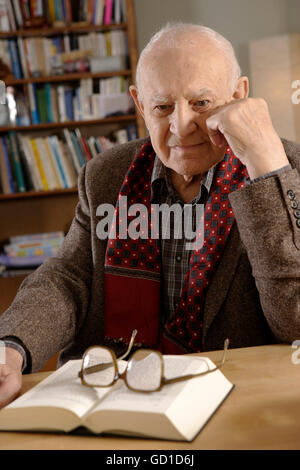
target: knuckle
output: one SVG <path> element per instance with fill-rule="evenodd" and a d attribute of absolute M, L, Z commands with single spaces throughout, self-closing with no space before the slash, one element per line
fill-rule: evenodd
<path fill-rule="evenodd" d="M 226 115 L 226 123 L 229 125 L 235 125 L 237 122 L 237 109 L 232 108 L 230 109 L 229 109 L 227 114 Z M 239 108 L 239 105 L 238 106 Z"/>

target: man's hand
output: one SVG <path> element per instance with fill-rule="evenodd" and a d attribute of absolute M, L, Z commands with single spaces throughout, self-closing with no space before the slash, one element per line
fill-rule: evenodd
<path fill-rule="evenodd" d="M 0 408 L 4 407 L 13 400 L 17 396 L 20 391 L 22 383 L 22 368 L 23 360 L 22 356 L 19 352 L 12 348 L 7 347 L 5 350 L 5 364 L 0 364 Z"/>
<path fill-rule="evenodd" d="M 267 173 L 278 169 L 289 164 L 287 157 L 280 139 L 273 127 L 266 102 L 262 99 L 245 98 L 247 99 L 235 100 L 217 109 L 206 121 L 208 134 L 213 144 L 220 147 L 230 146 L 234 153 L 247 168 L 249 176 L 252 179 Z"/>

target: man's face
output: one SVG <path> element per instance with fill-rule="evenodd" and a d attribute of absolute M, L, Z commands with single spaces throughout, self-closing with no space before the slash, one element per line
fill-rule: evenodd
<path fill-rule="evenodd" d="M 144 60 L 141 72 L 141 80 L 140 101 L 133 95 L 138 106 L 143 115 L 154 149 L 164 165 L 181 175 L 198 175 L 204 173 L 224 157 L 224 150 L 213 145 L 208 137 L 206 125 L 206 120 L 214 109 L 231 101 L 233 92 L 228 69 L 228 60 L 220 50 L 207 39 L 201 38 L 197 43 L 188 41 L 183 46 L 171 48 L 157 47 L 149 53 Z"/>

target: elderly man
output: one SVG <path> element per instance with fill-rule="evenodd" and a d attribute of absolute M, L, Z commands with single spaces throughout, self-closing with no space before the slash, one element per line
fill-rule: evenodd
<path fill-rule="evenodd" d="M 242 347 L 279 342 L 290 342 L 300 337 L 300 255 L 300 221 L 297 205 L 300 200 L 299 147 L 291 143 L 281 141 L 273 128 L 266 103 L 261 99 L 248 99 L 248 79 L 241 75 L 232 47 L 222 36 L 205 27 L 179 24 L 167 27 L 155 35 L 140 56 L 137 73 L 137 86 L 131 86 L 131 93 L 149 131 L 150 137 L 114 148 L 88 163 L 79 177 L 79 203 L 71 228 L 57 257 L 49 260 L 24 282 L 12 305 L 0 319 L 0 338 L 6 341 L 7 364 L 1 367 L 0 397 L 2 406 L 14 398 L 21 385 L 21 371 L 37 371 L 56 351 L 61 351 L 59 363 L 82 355 L 85 349 L 92 344 L 112 344 L 117 350 L 127 343 L 134 328 L 138 329 L 137 344 L 159 349 L 164 353 L 179 353 L 221 349 L 227 336 L 232 347 Z M 150 216 L 154 204 L 204 205 L 204 239 L 201 247 L 187 250 L 184 239 L 176 237 L 173 225 L 169 239 L 154 235 L 132 239 L 128 236 L 120 236 L 123 197 L 129 205 L 144 204 Z M 112 204 L 115 208 L 114 229 L 117 234 L 106 240 L 96 235 L 103 204 Z"/>

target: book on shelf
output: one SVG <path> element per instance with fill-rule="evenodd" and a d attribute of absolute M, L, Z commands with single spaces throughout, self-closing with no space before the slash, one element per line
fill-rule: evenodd
<path fill-rule="evenodd" d="M 17 137 L 15 132 L 9 132 L 8 135 L 9 150 L 13 164 L 17 188 L 18 193 L 19 192 L 25 192 L 26 190 L 25 182 L 21 160 L 20 154 L 18 146 L 18 142 Z"/>
<path fill-rule="evenodd" d="M 28 240 L 21 242 L 10 243 L 3 246 L 3 253 L 10 257 L 22 256 L 45 255 L 52 256 L 56 254 L 58 249 L 61 245 L 64 239 L 64 236 L 60 237 L 44 239 Z"/>
<path fill-rule="evenodd" d="M 218 370 L 205 375 L 165 386 L 159 391 L 148 393 L 137 392 L 129 390 L 121 379 L 112 386 L 101 388 L 92 388 L 82 385 L 78 375 L 82 360 L 71 360 L 30 390 L 0 411 L 0 430 L 25 431 L 71 432 L 79 429 L 89 433 L 100 434 L 104 433 L 183 441 L 192 441 L 217 410 L 222 414 L 220 407 L 235 386 Z M 165 376 L 169 378 L 204 371 L 215 366 L 209 358 L 172 355 L 174 356 L 164 356 Z M 126 361 L 118 361 L 119 370 L 125 370 Z"/>
<path fill-rule="evenodd" d="M 107 136 L 84 136 L 79 127 L 72 130 L 63 129 L 61 137 L 54 135 L 42 137 L 32 137 L 12 131 L 0 138 L 0 191 L 4 194 L 23 193 L 30 190 L 43 191 L 70 188 L 75 188 L 77 184 L 77 179 L 81 169 L 85 163 L 113 146 L 137 139 L 137 126 L 133 124 L 124 128 L 113 131 Z"/>
<path fill-rule="evenodd" d="M 73 86 L 67 85 L 63 82 L 59 84 L 48 83 L 27 83 L 27 93 L 15 87 L 8 86 L 6 95 L 11 106 L 7 106 L 8 116 L 4 125 L 25 126 L 32 124 L 50 123 L 61 122 L 93 120 L 101 119 L 106 117 L 130 114 L 134 113 L 134 106 L 133 101 L 129 93 L 129 85 L 127 80 L 120 76 L 108 78 L 99 80 L 94 89 L 92 79 L 80 79 L 79 86 L 75 83 Z"/>
<path fill-rule="evenodd" d="M 108 25 L 127 21 L 126 5 L 125 0 L 28 0 L 0 0 L 0 31 L 5 32 L 15 31 L 17 27 L 21 27 L 29 20 L 36 18 L 44 18 L 46 23 L 51 26 L 61 26 L 65 24 L 79 23 L 80 24 L 93 24 L 91 25 L 103 24 Z"/>
<path fill-rule="evenodd" d="M 0 174 L 1 186 L 3 194 L 10 194 L 12 193 L 11 188 L 7 164 L 8 164 L 6 156 L 4 152 L 4 148 L 3 146 L 2 139 L 0 139 Z"/>
<path fill-rule="evenodd" d="M 10 236 L 9 239 L 9 243 L 21 243 L 29 241 L 43 241 L 49 239 L 61 238 L 65 236 L 63 231 L 55 231 L 53 232 L 29 233 L 18 235 Z"/>
<path fill-rule="evenodd" d="M 34 77 L 44 77 L 50 75 L 59 75 L 80 72 L 91 72 L 95 73 L 115 71 L 126 69 L 128 62 L 128 47 L 126 33 L 122 30 L 114 30 L 106 32 L 89 32 L 81 35 L 67 34 L 49 37 L 22 37 L 3 39 L 0 40 L 2 55 L 2 61 L 9 67 L 15 79 Z M 98 64 L 96 68 L 95 63 Z"/>
<path fill-rule="evenodd" d="M 4 158 L 4 163 L 6 170 L 4 174 L 4 175 L 6 182 L 7 193 L 10 194 L 15 192 L 15 184 L 12 166 L 10 160 L 9 153 L 9 149 L 7 143 L 6 137 L 5 136 L 0 138 L 1 156 L 2 154 L 1 158 Z M 8 183 L 8 187 L 7 189 L 7 185 Z"/>
<path fill-rule="evenodd" d="M 0 30 L 4 32 L 6 32 L 11 31 L 13 27 L 10 23 L 9 18 L 8 8 L 7 7 L 6 0 L 0 0 Z"/>
<path fill-rule="evenodd" d="M 3 246 L 3 252 L 0 256 L 0 265 L 2 266 L 2 270 L 19 269 L 30 269 L 38 266 L 44 262 L 47 258 L 56 256 L 59 248 L 62 244 L 64 240 L 64 234 L 61 230 L 57 232 L 49 232 L 33 234 L 26 234 L 18 236 L 11 236 L 8 243 Z"/>
<path fill-rule="evenodd" d="M 4 246 L 5 254 L 10 258 L 24 257 L 43 256 L 51 257 L 56 255 L 57 253 L 58 246 L 47 244 L 36 246 L 36 244 L 32 244 L 32 246 L 28 246 L 23 248 L 16 246 L 11 245 L 9 246 Z"/>

